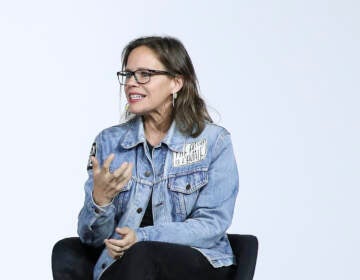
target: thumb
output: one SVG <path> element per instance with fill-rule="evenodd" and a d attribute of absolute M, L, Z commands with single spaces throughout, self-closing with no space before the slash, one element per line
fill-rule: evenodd
<path fill-rule="evenodd" d="M 126 227 L 122 227 L 122 228 L 117 227 L 116 230 L 117 233 L 121 235 L 125 235 L 129 233 L 130 232 L 130 228 Z"/>

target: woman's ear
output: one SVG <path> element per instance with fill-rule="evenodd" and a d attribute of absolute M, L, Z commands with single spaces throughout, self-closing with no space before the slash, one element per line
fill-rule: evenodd
<path fill-rule="evenodd" d="M 184 76 L 179 75 L 175 75 L 177 76 L 173 77 L 172 82 L 172 88 L 171 92 L 173 93 L 177 93 L 178 92 L 182 89 L 184 80 L 183 77 Z"/>

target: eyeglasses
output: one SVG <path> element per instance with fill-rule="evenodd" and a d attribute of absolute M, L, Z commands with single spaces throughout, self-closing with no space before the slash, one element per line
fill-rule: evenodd
<path fill-rule="evenodd" d="M 135 71 L 123 71 L 117 72 L 117 75 L 120 85 L 124 85 L 128 84 L 129 81 L 132 76 L 134 76 L 137 83 L 140 84 L 145 84 L 149 82 L 152 75 L 162 75 L 175 76 L 175 75 L 167 71 L 160 70 L 146 69 L 139 69 Z"/>

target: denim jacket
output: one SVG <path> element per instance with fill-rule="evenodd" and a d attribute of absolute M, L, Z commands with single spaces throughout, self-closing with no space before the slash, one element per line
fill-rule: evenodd
<path fill-rule="evenodd" d="M 129 182 L 121 190 L 109 205 L 102 207 L 97 206 L 92 198 L 93 182 L 93 177 L 91 165 L 88 169 L 88 179 L 85 184 L 85 202 L 78 219 L 78 233 L 82 242 L 94 246 L 102 246 L 105 238 L 121 238 L 115 231 L 115 227 L 122 227 L 126 226 L 135 230 L 138 241 L 157 241 L 188 245 L 200 251 L 214 267 L 228 266 L 235 263 L 235 259 L 225 232 L 231 224 L 238 187 L 238 173 L 229 132 L 225 129 L 214 124 L 208 123 L 202 133 L 196 138 L 183 135 L 178 129 L 174 120 L 166 136 L 159 145 L 155 146 L 151 156 L 147 145 L 141 116 L 127 122 L 104 130 L 96 138 L 92 151 L 101 165 L 110 154 L 114 153 L 115 157 L 110 167 L 111 172 L 118 168 L 125 161 L 133 164 L 132 176 Z M 104 270 L 108 268 L 114 261 L 105 248 L 99 258 L 94 269 L 94 279 L 99 279 Z M 139 227 L 151 195 L 154 226 Z"/>

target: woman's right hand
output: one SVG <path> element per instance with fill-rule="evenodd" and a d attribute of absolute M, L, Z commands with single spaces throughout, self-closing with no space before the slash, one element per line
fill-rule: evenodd
<path fill-rule="evenodd" d="M 112 200 L 128 182 L 132 175 L 132 164 L 125 162 L 117 169 L 112 173 L 110 172 L 109 167 L 115 156 L 114 154 L 110 154 L 104 162 L 103 167 L 99 166 L 99 162 L 94 156 L 91 158 L 93 166 L 93 180 L 94 184 L 93 189 L 93 197 L 94 201 L 97 205 L 102 206 L 110 203 Z"/>

